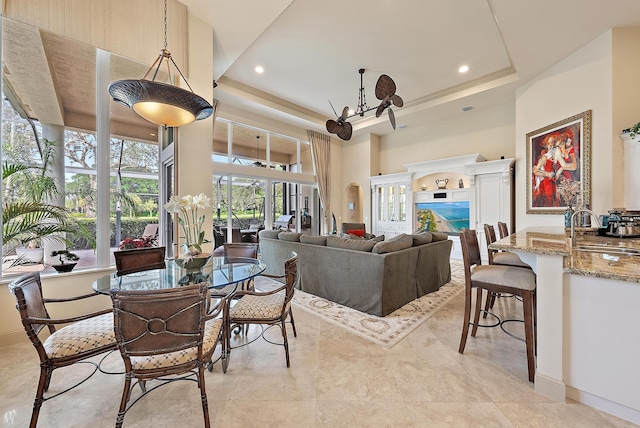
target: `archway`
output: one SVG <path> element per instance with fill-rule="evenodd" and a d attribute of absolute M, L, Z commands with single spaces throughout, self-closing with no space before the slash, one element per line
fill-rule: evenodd
<path fill-rule="evenodd" d="M 346 191 L 346 217 L 345 222 L 363 222 L 363 215 L 362 210 L 363 198 L 362 189 L 360 185 L 356 183 L 352 183 L 347 186 Z"/>

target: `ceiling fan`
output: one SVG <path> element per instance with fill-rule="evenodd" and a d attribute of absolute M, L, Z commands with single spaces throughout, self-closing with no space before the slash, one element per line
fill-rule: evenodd
<path fill-rule="evenodd" d="M 330 119 L 326 121 L 326 128 L 329 133 L 335 134 L 343 140 L 347 141 L 351 138 L 353 129 L 352 124 L 346 120 L 352 117 L 357 116 L 364 117 L 364 114 L 375 109 L 376 111 L 376 117 L 380 117 L 387 108 L 390 122 L 394 130 L 396 129 L 395 115 L 390 106 L 403 107 L 403 100 L 400 96 L 396 94 L 396 85 L 392 78 L 385 74 L 381 75 L 378 79 L 375 89 L 375 95 L 382 102 L 376 107 L 369 107 L 366 102 L 366 96 L 363 81 L 363 75 L 366 69 L 359 69 L 360 79 L 360 83 L 358 104 L 356 110 L 352 112 L 347 105 L 344 107 L 340 116 L 338 116 L 330 102 L 336 116 L 336 120 Z"/>

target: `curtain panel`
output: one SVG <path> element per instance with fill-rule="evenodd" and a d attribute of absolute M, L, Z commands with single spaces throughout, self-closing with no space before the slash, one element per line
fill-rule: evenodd
<path fill-rule="evenodd" d="M 332 230 L 331 223 L 332 214 L 330 204 L 330 190 L 331 186 L 330 173 L 330 136 L 315 131 L 309 130 L 307 131 L 311 146 L 312 157 L 315 169 L 315 174 L 319 192 L 323 212 L 322 219 L 322 232 L 327 233 Z"/>

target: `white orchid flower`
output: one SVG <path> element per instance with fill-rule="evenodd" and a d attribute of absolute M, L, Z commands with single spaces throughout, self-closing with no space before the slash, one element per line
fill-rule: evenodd
<path fill-rule="evenodd" d="M 179 212 L 180 210 L 180 204 L 179 199 L 174 196 L 172 196 L 168 202 L 164 205 L 164 208 L 170 213 L 174 214 Z"/>
<path fill-rule="evenodd" d="M 203 209 L 207 208 L 211 206 L 211 199 L 208 197 L 203 193 L 200 194 L 193 197 L 193 203 L 196 209 Z"/>
<path fill-rule="evenodd" d="M 186 210 L 190 210 L 193 209 L 193 196 L 191 195 L 187 195 L 180 198 L 180 203 L 182 208 Z"/>
<path fill-rule="evenodd" d="M 190 195 L 182 196 L 172 196 L 169 201 L 164 206 L 168 213 L 177 214 L 178 223 L 182 230 L 183 234 L 185 254 L 192 258 L 202 252 L 202 244 L 211 242 L 205 238 L 205 234 L 202 230 L 206 214 L 199 216 L 198 211 L 200 208 L 205 209 L 211 207 L 211 199 L 203 193 L 194 196 Z"/>

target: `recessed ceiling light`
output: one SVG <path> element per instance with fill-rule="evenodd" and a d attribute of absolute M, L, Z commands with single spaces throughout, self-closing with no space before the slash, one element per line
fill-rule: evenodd
<path fill-rule="evenodd" d="M 460 72 L 458 73 L 465 73 L 469 70 L 469 66 L 467 65 L 462 65 L 463 66 L 460 66 L 458 71 Z"/>
<path fill-rule="evenodd" d="M 264 72 L 264 68 L 261 66 L 256 66 L 255 68 L 255 72 L 259 74 L 262 74 Z"/>

